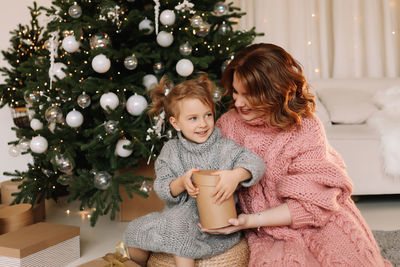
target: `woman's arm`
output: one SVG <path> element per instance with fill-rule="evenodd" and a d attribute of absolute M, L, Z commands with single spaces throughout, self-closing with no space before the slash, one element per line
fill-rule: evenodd
<path fill-rule="evenodd" d="M 206 229 L 200 226 L 202 231 L 212 234 L 229 234 L 245 229 L 249 229 L 254 228 L 259 229 L 259 227 L 272 226 L 284 226 L 291 225 L 292 221 L 291 215 L 287 204 L 285 203 L 279 206 L 269 209 L 263 211 L 263 212 L 252 214 L 240 214 L 237 219 L 232 218 L 228 221 L 233 225 L 222 228 L 211 230 L 213 229 Z"/>

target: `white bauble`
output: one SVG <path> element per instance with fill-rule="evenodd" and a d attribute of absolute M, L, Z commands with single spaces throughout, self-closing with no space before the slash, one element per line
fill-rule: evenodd
<path fill-rule="evenodd" d="M 55 62 L 57 63 L 54 63 L 53 67 L 49 69 L 49 76 L 53 78 L 53 80 L 56 76 L 58 79 L 62 79 L 67 76 L 63 70 L 68 68 L 67 67 L 64 63 L 59 62 Z"/>
<path fill-rule="evenodd" d="M 42 153 L 46 151 L 48 147 L 48 143 L 46 139 L 44 137 L 40 136 L 35 136 L 37 137 L 33 137 L 30 143 L 30 149 L 35 153 Z"/>
<path fill-rule="evenodd" d="M 13 145 L 9 147 L 9 151 L 8 152 L 10 156 L 15 157 L 19 156 L 20 155 L 20 151 L 18 147 L 14 145 Z"/>
<path fill-rule="evenodd" d="M 84 120 L 83 116 L 79 111 L 73 110 L 69 112 L 66 117 L 66 122 L 70 127 L 75 128 L 81 126 Z"/>
<path fill-rule="evenodd" d="M 118 96 L 114 93 L 110 92 L 102 95 L 100 99 L 100 103 L 101 107 L 106 111 L 108 106 L 111 110 L 113 110 L 119 105 L 119 101 Z"/>
<path fill-rule="evenodd" d="M 62 46 L 64 50 L 70 53 L 76 52 L 79 48 L 80 45 L 78 41 L 76 40 L 74 35 L 69 35 L 64 38 L 62 42 Z"/>
<path fill-rule="evenodd" d="M 128 112 L 129 113 L 134 116 L 139 116 L 147 107 L 147 100 L 142 95 L 138 95 L 136 94 L 129 97 L 126 104 L 126 108 Z"/>
<path fill-rule="evenodd" d="M 186 59 L 180 59 L 176 65 L 176 70 L 179 75 L 185 77 L 189 76 L 193 72 L 194 68 L 193 64 L 190 60 Z"/>
<path fill-rule="evenodd" d="M 131 144 L 131 141 L 130 141 L 126 139 L 121 139 L 117 142 L 115 150 L 115 154 L 121 157 L 127 157 L 131 155 L 133 151 L 134 150 L 129 149 L 125 149 L 124 146 L 127 146 Z"/>
<path fill-rule="evenodd" d="M 160 46 L 164 47 L 168 47 L 172 44 L 174 39 L 172 34 L 164 31 L 160 31 L 157 36 L 157 42 Z"/>
<path fill-rule="evenodd" d="M 107 72 L 110 68 L 111 64 L 111 62 L 104 54 L 100 54 L 96 56 L 95 56 L 92 61 L 92 67 L 95 71 L 99 73 L 103 73 Z"/>
<path fill-rule="evenodd" d="M 149 35 L 154 31 L 154 27 L 152 26 L 152 22 L 146 18 L 140 22 L 138 26 L 139 28 L 139 30 L 146 30 L 145 35 Z"/>
<path fill-rule="evenodd" d="M 145 88 L 149 90 L 156 86 L 158 82 L 157 77 L 155 75 L 151 74 L 148 74 L 143 77 L 142 83 L 145 87 Z"/>
<path fill-rule="evenodd" d="M 41 130 L 43 127 L 43 123 L 39 120 L 35 118 L 33 119 L 32 119 L 30 123 L 30 127 L 35 131 L 37 130 Z"/>
<path fill-rule="evenodd" d="M 170 10 L 167 9 L 167 10 L 162 11 L 160 15 L 160 22 L 164 25 L 170 25 L 174 24 L 175 20 L 175 15 L 174 11 Z"/>

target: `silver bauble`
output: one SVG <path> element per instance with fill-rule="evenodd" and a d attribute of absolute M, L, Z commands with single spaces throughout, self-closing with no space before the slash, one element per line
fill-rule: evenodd
<path fill-rule="evenodd" d="M 72 164 L 68 157 L 65 156 L 61 154 L 55 156 L 55 164 L 58 170 L 64 173 L 68 174 L 72 172 L 73 168 Z"/>
<path fill-rule="evenodd" d="M 192 51 L 192 47 L 189 42 L 184 42 L 186 43 L 181 44 L 179 48 L 179 51 L 181 55 L 186 56 L 190 55 Z"/>
<path fill-rule="evenodd" d="M 73 5 L 69 7 L 68 12 L 68 13 L 71 17 L 77 19 L 75 18 L 79 18 L 82 14 L 82 8 L 78 5 L 77 4 L 75 1 Z"/>
<path fill-rule="evenodd" d="M 45 119 L 49 122 L 61 122 L 63 117 L 63 115 L 62 111 L 59 107 L 55 106 L 50 106 L 45 112 Z"/>
<path fill-rule="evenodd" d="M 94 35 L 90 38 L 90 48 L 92 49 L 101 48 L 105 48 L 111 45 L 111 41 L 108 34 L 106 33 L 99 33 Z"/>
<path fill-rule="evenodd" d="M 191 24 L 191 26 L 195 28 L 195 27 L 199 27 L 199 26 L 203 21 L 202 17 L 198 15 L 194 15 L 190 20 Z"/>
<path fill-rule="evenodd" d="M 148 194 L 152 191 L 152 184 L 147 181 L 143 181 L 141 187 L 140 186 L 140 191 L 141 191 Z"/>
<path fill-rule="evenodd" d="M 108 120 L 104 125 L 105 132 L 109 134 L 115 133 L 117 129 L 118 122 L 117 122 L 113 120 Z"/>
<path fill-rule="evenodd" d="M 40 99 L 40 92 L 38 91 L 28 91 L 28 90 L 24 92 L 24 101 L 25 99 L 26 103 L 31 104 L 35 102 L 38 102 Z"/>
<path fill-rule="evenodd" d="M 104 171 L 98 171 L 94 177 L 94 185 L 97 189 L 104 190 L 108 188 L 110 186 L 112 177 L 108 172 Z"/>
<path fill-rule="evenodd" d="M 125 58 L 124 60 L 124 64 L 125 68 L 127 68 L 129 70 L 133 70 L 137 67 L 138 63 L 138 61 L 135 55 L 133 53 L 132 55 Z"/>
<path fill-rule="evenodd" d="M 165 67 L 163 63 L 161 62 L 156 62 L 153 66 L 153 70 L 155 74 L 159 75 L 163 73 L 164 73 L 165 69 Z"/>
<path fill-rule="evenodd" d="M 20 152 L 26 152 L 30 147 L 30 140 L 26 138 L 21 138 L 23 139 L 20 139 L 17 146 Z"/>
<path fill-rule="evenodd" d="M 196 35 L 200 37 L 204 37 L 208 35 L 210 28 L 210 24 L 206 22 L 201 22 L 203 23 L 200 23 L 198 27 L 193 30 Z"/>
<path fill-rule="evenodd" d="M 230 32 L 230 29 L 228 25 L 224 22 L 219 26 L 218 31 L 218 33 L 222 35 L 225 35 L 229 30 Z"/>
<path fill-rule="evenodd" d="M 91 99 L 89 95 L 84 92 L 82 94 L 78 96 L 77 100 L 77 104 L 82 108 L 84 109 L 85 108 L 89 107 L 91 103 Z"/>
<path fill-rule="evenodd" d="M 214 13 L 216 16 L 220 16 L 225 15 L 227 14 L 229 9 L 227 4 L 226 4 L 223 2 L 217 2 L 214 7 Z"/>

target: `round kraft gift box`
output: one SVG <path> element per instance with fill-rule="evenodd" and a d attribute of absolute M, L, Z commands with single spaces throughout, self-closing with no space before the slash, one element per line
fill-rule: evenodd
<path fill-rule="evenodd" d="M 237 214 L 233 195 L 228 199 L 219 205 L 213 202 L 213 199 L 210 195 L 214 192 L 215 188 L 219 181 L 219 176 L 210 174 L 217 170 L 201 170 L 201 171 L 193 173 L 193 181 L 195 186 L 199 189 L 199 193 L 196 199 L 197 203 L 197 206 L 200 218 L 200 222 L 203 227 L 207 229 L 215 229 L 231 225 L 228 221 L 231 218 L 237 218 Z"/>
<path fill-rule="evenodd" d="M 0 209 L 0 234 L 3 234 L 9 232 L 15 231 L 23 227 L 34 223 L 33 213 L 31 204 L 18 204 L 15 205 L 4 207 Z"/>
<path fill-rule="evenodd" d="M 234 246 L 225 252 L 207 259 L 199 259 L 195 260 L 195 267 L 233 267 L 231 266 L 240 267 L 247 267 L 249 262 L 249 258 L 250 254 L 247 242 L 243 237 L 239 243 Z M 151 253 L 150 257 L 147 264 L 147 267 L 171 267 L 176 266 L 173 255 L 164 253 Z"/>

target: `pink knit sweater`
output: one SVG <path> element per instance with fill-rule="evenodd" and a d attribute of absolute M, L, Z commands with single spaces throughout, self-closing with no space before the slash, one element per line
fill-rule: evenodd
<path fill-rule="evenodd" d="M 263 158 L 266 164 L 266 172 L 260 183 L 248 188 L 242 188 L 239 192 L 239 196 L 241 207 L 244 213 L 256 213 L 286 202 L 289 207 L 293 223 L 289 226 L 273 227 L 262 227 L 258 233 L 256 229 L 246 230 L 246 235 L 251 253 L 249 266 L 308 266 L 375 266 L 390 266 L 392 265 L 381 257 L 379 249 L 369 228 L 351 198 L 352 184 L 346 172 L 346 168 L 341 158 L 328 144 L 323 127 L 319 120 L 314 118 L 303 119 L 301 128 L 284 132 L 277 129 L 269 128 L 259 119 L 248 122 L 242 120 L 235 110 L 231 110 L 222 116 L 217 123 L 225 137 L 232 139 L 251 150 Z"/>

